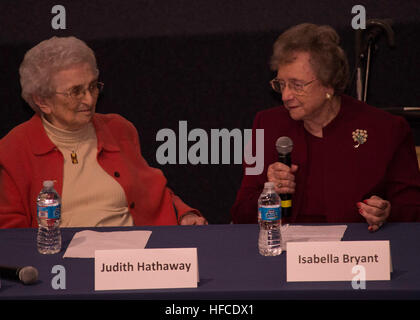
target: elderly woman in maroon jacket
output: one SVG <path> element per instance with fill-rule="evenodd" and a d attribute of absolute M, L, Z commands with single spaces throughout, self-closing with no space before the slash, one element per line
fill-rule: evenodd
<path fill-rule="evenodd" d="M 234 223 L 255 223 L 257 219 L 257 200 L 265 181 L 274 181 L 278 194 L 291 194 L 293 203 L 291 216 L 285 219 L 290 222 L 367 222 L 369 231 L 376 231 L 386 221 L 418 221 L 420 217 L 420 177 L 411 130 L 404 119 L 363 103 L 343 94 L 348 81 L 348 64 L 345 54 L 338 44 L 340 38 L 330 26 L 319 26 L 307 23 L 293 27 L 282 34 L 274 44 L 270 67 L 278 74 L 271 82 L 272 88 L 281 94 L 284 105 L 259 112 L 254 121 L 253 129 L 264 129 L 264 171 L 260 176 L 244 175 L 241 186 L 231 212 Z M 289 136 L 294 143 L 291 167 L 279 162 L 275 146 L 276 140 L 282 136 Z"/>

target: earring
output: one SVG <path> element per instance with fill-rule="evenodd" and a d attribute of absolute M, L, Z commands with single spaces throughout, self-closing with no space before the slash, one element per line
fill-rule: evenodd
<path fill-rule="evenodd" d="M 326 94 L 326 99 L 330 100 L 332 98 L 331 94 L 327 93 Z"/>

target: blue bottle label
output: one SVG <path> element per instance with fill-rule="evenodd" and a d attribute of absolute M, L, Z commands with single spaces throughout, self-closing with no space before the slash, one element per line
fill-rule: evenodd
<path fill-rule="evenodd" d="M 45 207 L 37 206 L 37 213 L 39 218 L 42 219 L 60 219 L 61 215 L 61 205 L 54 205 L 56 206 L 51 206 Z"/>
<path fill-rule="evenodd" d="M 269 206 L 259 207 L 259 212 L 261 220 L 268 221 L 273 221 L 281 219 L 281 208 L 278 204 L 277 206 Z"/>

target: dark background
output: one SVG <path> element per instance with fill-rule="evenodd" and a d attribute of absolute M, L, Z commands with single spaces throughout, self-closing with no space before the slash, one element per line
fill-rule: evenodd
<path fill-rule="evenodd" d="M 397 48 L 389 48 L 384 38 L 378 41 L 378 49 L 372 58 L 368 102 L 377 107 L 420 106 L 420 67 L 418 61 L 420 54 L 420 1 L 359 1 L 247 0 L 212 0 L 74 1 L 4 1 L 0 2 L 0 99 L 2 114 L 0 125 L 0 138 L 18 124 L 30 118 L 33 112 L 20 97 L 18 69 L 26 51 L 41 41 L 54 35 L 63 36 L 73 35 L 85 41 L 96 52 L 101 81 L 105 82 L 105 90 L 97 105 L 97 111 L 103 113 L 119 113 L 134 123 L 139 132 L 143 155 L 150 165 L 162 169 L 168 179 L 170 187 L 186 202 L 202 211 L 211 223 L 226 223 L 230 221 L 229 210 L 233 203 L 242 177 L 241 165 L 218 165 L 159 165 L 156 160 L 156 150 L 162 142 L 156 142 L 156 133 L 163 128 L 170 128 L 178 134 L 178 121 L 188 120 L 188 130 L 201 127 L 210 135 L 210 129 L 251 128 L 253 119 L 257 111 L 279 104 L 279 97 L 272 92 L 267 82 L 275 76 L 269 69 L 268 64 L 273 43 L 280 33 L 291 26 L 305 22 L 330 25 L 336 29 L 342 40 L 342 45 L 348 56 L 352 72 L 354 68 L 354 43 L 355 31 L 351 28 L 352 7 L 358 4 L 365 5 L 367 18 L 392 18 Z M 52 7 L 59 4 L 66 8 L 66 30 L 55 30 L 51 27 Z M 420 145 L 420 126 L 416 117 L 407 117 L 415 135 L 416 143 Z M 355 96 L 355 92 L 350 86 L 348 93 Z"/>

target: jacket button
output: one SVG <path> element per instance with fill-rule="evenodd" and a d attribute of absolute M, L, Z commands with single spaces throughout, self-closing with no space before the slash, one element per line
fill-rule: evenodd
<path fill-rule="evenodd" d="M 114 176 L 118 178 L 119 176 L 120 178 L 120 173 L 116 171 L 114 172 Z"/>
<path fill-rule="evenodd" d="M 130 204 L 130 208 L 133 209 L 135 207 L 135 203 L 133 202 Z"/>

